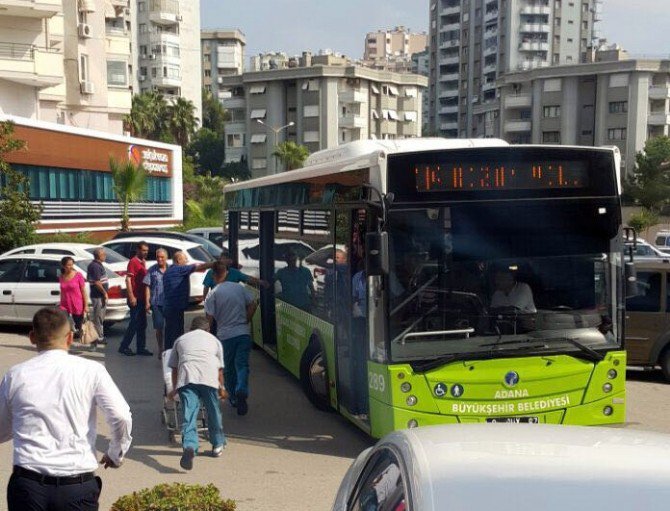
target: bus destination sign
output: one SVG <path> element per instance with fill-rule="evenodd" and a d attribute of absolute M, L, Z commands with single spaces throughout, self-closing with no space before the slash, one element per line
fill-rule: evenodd
<path fill-rule="evenodd" d="M 588 164 L 584 161 L 512 161 L 500 162 L 470 160 L 466 162 L 455 161 L 436 164 L 416 165 L 414 169 L 417 192 L 474 191 L 499 190 L 539 190 L 562 189 L 579 189 L 588 187 Z"/>

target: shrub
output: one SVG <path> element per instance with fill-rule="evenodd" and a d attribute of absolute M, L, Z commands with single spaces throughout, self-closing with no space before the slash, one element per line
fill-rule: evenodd
<path fill-rule="evenodd" d="M 181 483 L 161 484 L 149 489 L 145 489 L 119 498 L 112 506 L 111 511 L 235 511 L 236 503 L 232 500 L 223 500 L 220 496 L 219 491 L 212 483 L 206 486 L 198 485 L 189 485 Z"/>
<path fill-rule="evenodd" d="M 52 234 L 38 235 L 36 242 L 39 243 L 81 243 L 96 244 L 100 243 L 88 232 L 72 233 L 57 232 Z"/>

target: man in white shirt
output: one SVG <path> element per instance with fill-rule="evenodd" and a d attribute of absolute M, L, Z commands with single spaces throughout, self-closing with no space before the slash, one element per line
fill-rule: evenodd
<path fill-rule="evenodd" d="M 495 291 L 491 300 L 491 308 L 513 307 L 523 313 L 536 313 L 537 311 L 534 303 L 532 291 L 529 285 L 525 283 L 516 281 L 516 277 L 512 271 L 506 268 L 497 270 L 494 277 Z"/>
<path fill-rule="evenodd" d="M 29 338 L 38 349 L 39 355 L 11 368 L 0 382 L 0 443 L 13 439 L 13 473 L 8 484 L 7 495 L 9 511 L 22 511 L 33 509 L 56 511 L 76 509 L 85 511 L 98 509 L 101 481 L 94 473 L 98 465 L 96 454 L 96 407 L 102 411 L 111 433 L 109 448 L 101 461 L 105 468 L 119 468 L 131 442 L 131 413 L 128 405 L 106 369 L 99 363 L 67 354 L 74 339 L 67 314 L 56 308 L 44 308 L 35 313 Z"/>
<path fill-rule="evenodd" d="M 173 400 L 178 391 L 183 410 L 182 438 L 183 452 L 179 465 L 186 470 L 191 470 L 193 466 L 193 459 L 198 450 L 199 444 L 197 430 L 197 418 L 201 400 L 206 408 L 209 437 L 212 445 L 211 456 L 220 457 L 227 442 L 223 430 L 219 399 L 225 399 L 227 395 L 224 385 L 223 367 L 224 363 L 222 346 L 216 337 L 209 333 L 209 322 L 204 316 L 194 318 L 191 327 L 191 331 L 180 336 L 175 342 L 168 359 L 168 366 L 172 368 L 172 390 L 168 396 Z"/>

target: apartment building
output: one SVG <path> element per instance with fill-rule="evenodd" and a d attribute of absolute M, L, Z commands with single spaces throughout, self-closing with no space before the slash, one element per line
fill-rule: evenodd
<path fill-rule="evenodd" d="M 231 97 L 224 100 L 224 107 L 231 113 L 231 120 L 226 125 L 226 162 L 246 160 L 253 176 L 258 177 L 275 173 L 281 170 L 272 154 L 276 145 L 286 140 L 291 140 L 304 145 L 312 152 L 355 140 L 417 137 L 421 135 L 421 98 L 428 81 L 426 77 L 375 70 L 350 64 L 345 58 L 328 55 L 312 56 L 305 53 L 295 68 L 243 73 L 243 75 L 223 77 L 222 85 L 230 90 Z"/>
<path fill-rule="evenodd" d="M 530 71 L 510 73 L 500 78 L 501 110 L 498 128 L 506 140 L 513 143 L 539 143 L 594 146 L 616 145 L 622 153 L 622 168 L 629 173 L 634 167 L 636 153 L 643 149 L 647 138 L 670 134 L 670 60 L 620 60 L 534 69 Z"/>
<path fill-rule="evenodd" d="M 0 114 L 8 115 L 119 134 L 123 133 L 122 117 L 131 110 L 131 22 L 128 0 L 44 0 L 36 1 L 0 0 Z"/>
<path fill-rule="evenodd" d="M 201 31 L 202 62 L 202 77 L 203 87 L 221 100 L 225 97 L 225 92 L 219 88 L 223 76 L 243 74 L 244 68 L 244 50 L 246 43 L 246 38 L 240 30 L 216 30 L 214 31 Z"/>
<path fill-rule="evenodd" d="M 192 102 L 196 109 L 195 116 L 201 119 L 202 95 L 201 48 L 200 35 L 200 2 L 191 0 L 131 0 L 136 2 L 137 58 L 136 91 L 143 92 L 153 90 L 159 92 L 169 101 L 182 97 Z"/>
<path fill-rule="evenodd" d="M 491 137 L 500 135 L 496 129 L 501 108 L 495 81 L 504 73 L 560 65 L 587 62 L 595 36 L 594 24 L 599 18 L 601 0 L 430 0 L 430 123 L 436 134 L 448 137 Z"/>
<path fill-rule="evenodd" d="M 364 54 L 362 65 L 373 68 L 398 72 L 410 72 L 412 67 L 412 55 L 423 51 L 427 48 L 428 37 L 425 32 L 420 33 L 412 32 L 403 26 L 398 26 L 391 30 L 386 30 L 371 32 L 366 35 Z"/>
<path fill-rule="evenodd" d="M 430 73 L 430 50 L 427 48 L 420 52 L 412 54 L 411 59 L 412 63 L 411 72 L 417 74 L 424 76 L 429 77 Z M 429 103 L 429 96 L 426 91 L 422 96 L 422 134 L 426 136 L 431 133 L 431 128 L 429 122 L 430 118 Z"/>

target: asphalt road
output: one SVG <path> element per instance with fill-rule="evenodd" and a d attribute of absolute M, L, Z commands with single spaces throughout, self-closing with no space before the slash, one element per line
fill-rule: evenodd
<path fill-rule="evenodd" d="M 125 463 L 119 470 L 100 470 L 104 483 L 100 510 L 108 510 L 119 496 L 164 482 L 213 483 L 221 490 L 222 497 L 236 499 L 239 511 L 259 511 L 285 509 L 310 511 L 329 509 L 340 481 L 354 457 L 372 443 L 371 439 L 338 415 L 318 411 L 309 404 L 296 380 L 260 350 L 252 350 L 250 413 L 244 417 L 237 416 L 232 408 L 224 404 L 224 428 L 229 443 L 221 458 L 197 457 L 193 471 L 186 472 L 179 468 L 180 447 L 169 442 L 167 431 L 160 419 L 163 394 L 161 368 L 157 358 L 125 357 L 115 352 L 124 328 L 120 325 L 112 329 L 111 345 L 97 352 L 80 354 L 104 363 L 126 397 L 134 414 L 133 445 Z M 670 384 L 664 383 L 660 371 L 629 370 L 627 427 L 670 433 Z M 8 367 L 35 354 L 26 337 L 27 328 L 0 327 L 0 373 L 4 374 Z M 0 491 L 4 492 L 11 468 L 11 443 L 0 444 Z M 101 451 L 106 447 L 106 426 L 100 424 L 98 446 Z M 155 347 L 153 336 L 149 336 L 149 348 Z M 0 501 L 0 510 L 6 509 L 4 496 Z M 204 452 L 211 446 L 202 445 Z"/>

